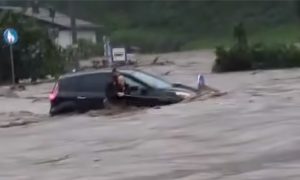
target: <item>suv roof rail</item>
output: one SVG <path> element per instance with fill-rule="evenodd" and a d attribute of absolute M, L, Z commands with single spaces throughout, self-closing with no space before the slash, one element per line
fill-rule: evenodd
<path fill-rule="evenodd" d="M 106 69 L 97 70 L 89 71 L 91 70 L 87 71 L 80 71 L 72 73 L 68 73 L 61 76 L 60 79 L 68 78 L 70 77 L 74 77 L 78 76 L 91 74 L 102 73 L 112 72 L 112 69 L 108 68 Z M 118 71 L 127 73 L 131 73 L 135 71 L 141 71 L 137 69 L 118 69 Z"/>

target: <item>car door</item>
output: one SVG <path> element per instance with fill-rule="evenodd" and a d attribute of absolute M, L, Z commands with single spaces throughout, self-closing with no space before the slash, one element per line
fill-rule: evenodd
<path fill-rule="evenodd" d="M 80 78 L 80 82 L 78 82 L 80 87 L 79 94 L 77 97 L 77 99 L 80 105 L 81 109 L 86 110 L 103 108 L 103 101 L 105 97 L 105 88 L 110 76 L 108 73 L 93 73 L 95 74 L 91 74 L 85 75 Z"/>
<path fill-rule="evenodd" d="M 155 90 L 148 87 L 144 84 L 136 80 L 129 76 L 124 75 L 126 83 L 129 85 L 130 90 L 130 94 L 124 97 L 129 105 L 140 106 L 154 106 L 159 105 L 160 99 L 156 92 L 155 91 Z"/>

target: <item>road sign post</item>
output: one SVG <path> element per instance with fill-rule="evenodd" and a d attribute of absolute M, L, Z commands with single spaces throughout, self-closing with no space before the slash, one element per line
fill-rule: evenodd
<path fill-rule="evenodd" d="M 10 53 L 11 67 L 12 80 L 12 84 L 14 87 L 15 83 L 15 76 L 14 63 L 13 50 L 13 46 L 12 45 L 8 45 L 10 46 Z"/>
<path fill-rule="evenodd" d="M 11 64 L 12 83 L 13 87 L 15 84 L 15 76 L 14 61 L 13 50 L 13 46 L 18 40 L 18 35 L 16 30 L 11 28 L 9 28 L 5 30 L 3 34 L 4 39 L 5 43 L 9 45 L 10 58 Z"/>

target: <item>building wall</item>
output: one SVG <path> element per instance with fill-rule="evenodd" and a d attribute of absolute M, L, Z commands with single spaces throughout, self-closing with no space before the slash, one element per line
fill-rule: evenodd
<path fill-rule="evenodd" d="M 56 42 L 58 45 L 64 48 L 65 48 L 70 45 L 72 44 L 72 36 L 71 31 L 67 30 L 61 30 L 63 31 L 59 31 L 58 38 L 57 36 Z"/>
<path fill-rule="evenodd" d="M 57 38 L 56 41 L 57 44 L 64 48 L 69 47 L 67 46 L 72 45 L 72 32 L 69 30 L 61 30 L 59 33 Z M 78 31 L 77 34 L 77 39 L 83 39 L 91 41 L 91 42 L 96 43 L 96 32 L 94 31 Z"/>
<path fill-rule="evenodd" d="M 77 35 L 78 40 L 79 39 L 83 39 L 88 40 L 94 43 L 96 43 L 96 32 L 94 31 L 79 31 Z"/>

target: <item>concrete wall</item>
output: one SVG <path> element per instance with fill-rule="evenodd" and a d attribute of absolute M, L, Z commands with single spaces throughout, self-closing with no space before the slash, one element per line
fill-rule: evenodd
<path fill-rule="evenodd" d="M 62 47 L 65 48 L 72 44 L 72 32 L 69 30 L 63 30 L 59 32 L 58 37 L 56 40 L 56 43 Z M 96 32 L 94 31 L 78 31 L 77 34 L 77 39 L 83 39 L 88 40 L 94 43 L 96 43 Z"/>

